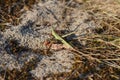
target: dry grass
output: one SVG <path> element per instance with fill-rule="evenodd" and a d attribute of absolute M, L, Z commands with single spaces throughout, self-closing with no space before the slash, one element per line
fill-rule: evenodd
<path fill-rule="evenodd" d="M 62 79 L 62 77 L 67 77 L 66 80 L 119 80 L 120 78 L 120 9 L 119 0 L 89 0 L 82 4 L 87 5 L 82 9 L 87 12 L 88 12 L 90 16 L 90 20 L 93 20 L 97 25 L 97 27 L 91 31 L 93 31 L 93 33 L 87 35 L 81 38 L 82 37 L 78 37 L 76 40 L 80 42 L 80 41 L 84 41 L 85 43 L 86 44 L 81 46 L 83 47 L 79 47 L 79 45 L 73 46 L 78 48 L 77 49 L 83 53 L 88 55 L 92 57 L 93 58 L 95 58 L 101 62 L 98 62 L 85 57 L 81 56 L 80 57 L 76 56 L 76 58 L 75 62 L 76 62 L 73 67 L 73 71 L 70 73 L 57 74 L 53 75 L 55 77 L 50 79 L 57 80 L 55 79 L 60 80 Z M 16 80 L 17 80 L 17 74 L 19 74 L 22 75 L 20 80 L 29 80 L 26 78 L 26 74 L 28 78 L 29 75 L 30 74 L 27 74 L 23 73 L 24 72 L 28 70 L 27 69 L 26 67 L 24 71 L 22 73 L 21 72 L 9 72 L 9 70 L 7 71 L 6 76 L 9 75 L 10 77 L 4 79 L 7 80 L 13 80 L 15 75 Z M 3 13 L 0 13 L 0 19 L 2 16 L 2 19 L 5 21 L 0 22 L 0 24 L 3 24 L 4 22 L 8 22 L 10 21 L 6 21 L 6 17 L 1 15 Z M 2 26 L 0 29 L 4 29 L 6 28 Z M 71 9 L 71 7 L 68 6 L 66 7 Z M 8 16 L 10 15 L 6 14 L 6 16 Z M 1 74 L 4 75 L 4 72 Z M 60 78 L 59 76 L 63 75 Z M 74 42 L 74 40 L 73 39 L 73 44 Z M 3 18 L 5 17 L 5 19 L 3 19 Z M 11 19 L 10 17 L 9 19 Z M 14 77 L 13 75 L 14 73 Z"/>
<path fill-rule="evenodd" d="M 20 0 L 22 1 L 14 0 L 4 0 L 6 1 L 0 0 L 0 31 L 4 31 L 7 27 L 8 29 L 10 25 L 18 25 L 20 21 L 19 17 L 23 14 L 21 13 L 23 13 L 27 10 L 30 10 L 33 4 L 35 4 L 36 0 Z"/>
<path fill-rule="evenodd" d="M 90 34 L 87 35 L 83 38 L 78 38 L 79 41 L 85 41 L 85 45 L 81 48 L 79 50 L 85 54 L 89 54 L 90 55 L 94 58 L 96 58 L 102 62 L 92 61 L 91 59 L 87 59 L 84 57 L 80 57 L 80 59 L 77 59 L 76 62 L 75 70 L 73 70 L 72 74 L 66 79 L 71 79 L 73 75 L 77 77 L 74 79 L 81 80 L 119 80 L 120 78 L 119 74 L 120 68 L 120 32 L 120 22 L 119 13 L 118 9 L 115 10 L 116 7 L 117 6 L 120 7 L 120 5 L 117 5 L 115 4 L 118 4 L 114 1 L 113 1 L 114 3 L 109 4 L 105 3 L 108 1 L 104 1 L 102 2 L 97 0 L 97 1 L 88 0 L 91 2 L 88 2 L 89 6 L 84 10 L 88 11 L 91 15 L 91 16 L 90 20 L 94 20 L 98 25 L 97 28 L 94 29 L 92 34 L 88 35 Z M 108 10 L 111 8 L 111 11 Z M 107 0 L 109 1 L 111 0 Z M 95 1 L 95 5 L 94 3 Z M 103 5 L 104 4 L 106 5 Z"/>

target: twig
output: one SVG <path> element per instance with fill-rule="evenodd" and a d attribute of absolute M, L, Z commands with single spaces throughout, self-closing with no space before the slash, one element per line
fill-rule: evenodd
<path fill-rule="evenodd" d="M 112 42 L 108 42 L 101 39 L 98 39 L 97 41 L 106 43 L 107 44 L 113 45 L 114 46 L 120 49 L 120 46 L 117 45 Z"/>
<path fill-rule="evenodd" d="M 102 59 L 100 60 L 109 61 L 120 61 L 120 58 L 116 58 L 118 59 Z"/>

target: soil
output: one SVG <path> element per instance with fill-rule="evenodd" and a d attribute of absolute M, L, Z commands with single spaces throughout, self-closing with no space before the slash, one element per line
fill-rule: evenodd
<path fill-rule="evenodd" d="M 120 23 L 120 4 L 119 0 L 4 0 L 0 0 L 0 80 L 120 80 Z M 58 40 L 54 37 L 51 31 L 53 27 L 55 32 L 77 51 L 74 51 L 70 49 L 66 48 L 65 44 Z M 90 57 L 87 57 L 82 55 L 77 52 L 84 54 Z M 54 44 L 54 49 L 53 47 Z"/>

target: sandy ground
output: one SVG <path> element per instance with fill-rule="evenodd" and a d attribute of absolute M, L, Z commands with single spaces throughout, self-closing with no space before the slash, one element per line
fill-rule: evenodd
<path fill-rule="evenodd" d="M 8 22 L 9 28 L 5 29 L 4 31 L 0 31 L 0 76 L 5 76 L 4 79 L 7 80 L 11 80 L 11 79 L 18 80 L 23 80 L 21 79 L 28 80 L 54 80 L 52 79 L 62 80 L 68 79 L 74 80 L 78 78 L 73 79 L 76 75 L 77 66 L 74 66 L 79 63 L 80 63 L 78 67 L 83 67 L 81 61 L 84 61 L 84 58 L 82 56 L 78 58 L 79 57 L 75 55 L 75 53 L 67 49 L 55 50 L 51 50 L 46 55 L 44 51 L 48 48 L 44 44 L 45 41 L 51 40 L 52 35 L 51 34 L 51 28 L 53 27 L 57 30 L 62 31 L 64 31 L 60 33 L 60 35 L 64 35 L 71 32 L 74 32 L 73 36 L 67 36 L 66 39 L 74 46 L 79 48 L 87 46 L 87 48 L 88 48 L 87 44 L 91 44 L 90 43 L 81 39 L 81 38 L 85 39 L 87 35 L 88 36 L 94 35 L 92 34 L 98 31 L 95 29 L 103 27 L 103 25 L 101 25 L 102 21 L 106 21 L 110 19 L 111 23 L 117 20 L 116 24 L 119 26 L 120 17 L 120 6 L 117 1 L 111 0 L 105 0 L 107 1 L 101 0 L 88 0 L 84 1 L 80 0 L 45 0 L 43 1 L 41 0 L 34 4 L 30 10 L 25 10 L 25 12 L 19 17 L 20 21 L 18 25 L 13 25 L 12 23 L 14 22 Z M 101 80 L 110 80 L 110 77 L 100 76 L 101 75 L 98 76 L 89 71 L 86 75 L 82 69 L 80 74 L 78 70 L 78 72 L 79 76 L 78 79 L 92 80 L 96 79 Z M 22 75 L 18 77 L 14 76 L 14 70 L 17 71 L 15 75 L 20 74 Z M 95 62 L 91 63 L 87 62 L 89 66 L 93 66 Z M 96 66 L 96 70 L 100 71 L 100 66 Z M 118 80 L 120 79 L 119 74 L 115 73 L 117 75 L 117 79 L 114 80 Z M 72 42 L 73 38 L 78 40 L 74 42 L 75 41 Z M 120 35 L 115 35 L 115 37 L 120 37 Z M 119 51 L 120 50 L 115 48 L 118 52 L 115 53 L 119 53 Z M 120 27 L 118 27 L 117 30 L 119 32 Z M 101 52 L 97 52 L 92 54 L 96 54 Z M 24 75 L 25 75 L 27 74 L 27 79 Z M 75 74 L 72 78 L 70 77 L 74 74 Z M 21 78 L 21 76 L 25 77 L 26 78 Z M 76 60 L 80 60 L 82 60 L 77 62 Z M 13 73 L 13 74 L 10 75 L 9 73 Z M 82 50 L 84 51 L 82 52 L 88 52 L 86 51 Z M 103 52 L 102 52 L 103 55 L 105 53 Z M 25 70 L 26 74 L 24 74 Z M 12 78 L 8 79 L 8 77 Z M 23 75 L 22 74 L 23 71 Z"/>

